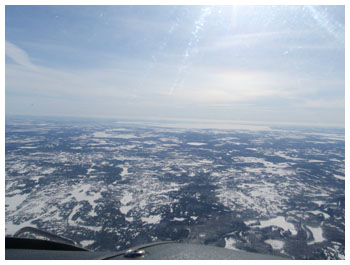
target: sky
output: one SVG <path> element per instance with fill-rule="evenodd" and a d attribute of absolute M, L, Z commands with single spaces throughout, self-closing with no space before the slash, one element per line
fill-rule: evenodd
<path fill-rule="evenodd" d="M 215 120 L 272 124 L 281 123 L 316 125 L 345 126 L 345 6 L 5 6 L 5 90 L 6 114 L 21 114 L 59 116 L 144 119 L 195 120 Z"/>

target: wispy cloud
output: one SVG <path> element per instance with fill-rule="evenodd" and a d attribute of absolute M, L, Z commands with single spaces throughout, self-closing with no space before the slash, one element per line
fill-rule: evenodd
<path fill-rule="evenodd" d="M 27 68 L 35 70 L 37 68 L 36 67 L 31 61 L 29 58 L 28 54 L 22 49 L 8 41 L 6 41 L 5 44 L 5 52 L 6 56 L 10 57 L 14 62 L 18 64 Z"/>
<path fill-rule="evenodd" d="M 334 20 L 329 16 L 327 14 L 324 10 L 320 11 L 317 7 L 311 6 L 307 6 L 307 8 L 318 25 L 323 29 L 331 36 L 338 41 L 342 42 L 343 44 L 345 40 L 344 37 L 344 25 Z"/>
<path fill-rule="evenodd" d="M 275 38 L 281 37 L 281 35 L 287 34 L 284 32 L 255 32 L 257 33 L 241 34 L 237 34 L 222 36 L 218 37 L 218 38 L 215 42 L 211 42 L 198 48 L 202 52 L 215 52 L 232 48 L 239 47 L 249 47 L 249 46 L 261 43 L 265 41 L 270 41 Z"/>
<path fill-rule="evenodd" d="M 299 106 L 309 108 L 328 109 L 344 109 L 345 103 L 345 99 L 307 99 Z"/>

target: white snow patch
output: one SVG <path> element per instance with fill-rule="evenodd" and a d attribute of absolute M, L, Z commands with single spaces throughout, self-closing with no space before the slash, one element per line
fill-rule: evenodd
<path fill-rule="evenodd" d="M 132 201 L 132 193 L 128 192 L 125 192 L 123 195 L 122 199 L 120 201 L 123 205 L 127 205 L 128 203 Z"/>
<path fill-rule="evenodd" d="M 10 192 L 6 192 L 6 195 L 10 197 L 15 195 L 18 194 L 19 194 L 23 191 L 18 189 L 17 189 L 15 190 L 14 190 Z"/>
<path fill-rule="evenodd" d="M 338 175 L 334 174 L 333 176 L 338 179 L 343 180 L 345 180 L 345 177 L 343 176 Z"/>
<path fill-rule="evenodd" d="M 85 174 L 90 174 L 91 172 L 96 171 L 96 170 L 92 168 L 88 168 L 90 169 L 87 169 L 87 173 Z"/>
<path fill-rule="evenodd" d="M 81 243 L 80 244 L 84 247 L 91 245 L 96 241 L 92 240 L 83 240 L 79 242 Z"/>
<path fill-rule="evenodd" d="M 135 206 L 131 205 L 128 205 L 130 206 L 121 206 L 120 208 L 120 212 L 125 215 Z"/>
<path fill-rule="evenodd" d="M 127 156 L 119 155 L 117 156 L 118 155 L 114 156 L 114 159 L 122 161 L 128 160 L 135 161 L 142 161 L 145 159 L 141 157 L 131 156 Z"/>
<path fill-rule="evenodd" d="M 114 138 L 129 139 L 136 138 L 138 137 L 132 134 L 119 134 L 117 135 L 113 134 L 109 134 L 105 132 L 96 132 L 91 136 L 98 138 Z"/>
<path fill-rule="evenodd" d="M 267 240 L 263 241 L 269 244 L 270 244 L 273 249 L 278 250 L 282 249 L 284 245 L 284 242 L 280 240 L 268 239 L 270 240 Z"/>
<path fill-rule="evenodd" d="M 212 164 L 214 161 L 206 159 L 201 159 L 203 160 L 199 160 L 198 162 L 206 164 Z"/>
<path fill-rule="evenodd" d="M 225 238 L 225 248 L 227 249 L 238 250 L 240 250 L 235 247 L 236 245 L 236 240 L 233 238 Z"/>
<path fill-rule="evenodd" d="M 322 242 L 326 239 L 323 236 L 323 232 L 321 227 L 316 227 L 316 228 L 314 227 L 306 226 L 312 233 L 314 238 L 315 239 L 307 244 L 312 244 Z"/>
<path fill-rule="evenodd" d="M 83 207 L 83 205 L 79 205 L 79 204 L 77 205 L 73 208 L 71 213 L 70 214 L 68 218 L 68 224 L 72 226 L 76 225 L 75 224 L 75 223 L 72 219 L 72 218 L 76 213 L 77 211 L 78 213 L 79 209 Z"/>
<path fill-rule="evenodd" d="M 38 182 L 40 178 L 43 178 L 45 176 L 31 176 L 30 179 L 36 182 Z"/>
<path fill-rule="evenodd" d="M 247 150 L 258 151 L 258 149 L 256 148 L 246 148 Z"/>
<path fill-rule="evenodd" d="M 123 177 L 124 177 L 129 174 L 128 172 L 128 168 L 126 167 L 122 167 L 122 172 L 119 174 Z"/>
<path fill-rule="evenodd" d="M 43 169 L 42 174 L 51 174 L 55 171 L 57 170 L 54 168 L 48 168 L 44 170 Z"/>
<path fill-rule="evenodd" d="M 72 196 L 67 196 L 69 197 L 62 198 L 60 201 L 60 203 L 61 205 L 66 203 L 72 201 Z"/>
<path fill-rule="evenodd" d="M 73 197 L 75 197 L 77 201 L 81 201 L 86 199 L 86 190 L 87 192 L 90 188 L 92 186 L 88 184 L 84 184 L 82 185 L 77 185 L 73 186 L 73 191 L 71 192 Z"/>
<path fill-rule="evenodd" d="M 79 224 L 79 227 L 83 228 L 97 232 L 101 232 L 103 229 L 103 227 L 101 226 L 86 226 Z"/>
<path fill-rule="evenodd" d="M 73 191 L 71 192 L 73 197 L 75 197 L 77 201 L 81 201 L 85 200 L 89 202 L 89 203 L 93 208 L 96 203 L 95 202 L 95 201 L 101 198 L 102 198 L 102 196 L 100 192 L 92 192 L 92 188 L 91 184 L 82 184 L 78 185 L 75 185 Z M 89 194 L 86 193 L 89 192 Z"/>
<path fill-rule="evenodd" d="M 92 209 L 88 214 L 89 216 L 93 217 L 98 216 L 96 212 Z"/>
<path fill-rule="evenodd" d="M 15 211 L 19 205 L 21 205 L 22 202 L 25 201 L 28 196 L 28 194 L 17 194 L 17 195 L 10 197 L 5 197 L 6 211 Z"/>
<path fill-rule="evenodd" d="M 172 221 L 184 221 L 185 219 L 186 218 L 180 217 L 181 218 L 176 217 L 172 219 L 174 220 Z"/>
<path fill-rule="evenodd" d="M 301 158 L 294 157 L 287 155 L 285 152 L 281 151 L 277 151 L 279 152 L 275 152 L 275 155 L 279 156 L 286 159 L 291 160 L 297 161 L 298 160 L 304 160 Z"/>
<path fill-rule="evenodd" d="M 248 226 L 252 225 L 258 221 L 256 220 L 246 220 L 248 221 L 244 221 L 244 224 Z"/>
<path fill-rule="evenodd" d="M 235 190 L 228 190 L 225 184 L 225 179 L 220 180 L 222 187 L 217 190 L 217 196 L 222 204 L 233 209 L 235 208 L 238 209 L 241 207 L 248 208 L 256 211 L 263 216 L 268 216 L 272 215 L 276 216 L 282 213 L 284 201 L 289 197 L 280 195 L 274 184 L 266 182 L 260 184 L 245 183 L 240 186 L 238 184 Z M 247 180 L 249 177 L 244 176 Z"/>
<path fill-rule="evenodd" d="M 311 201 L 314 203 L 318 205 L 319 207 L 325 204 L 325 202 L 323 201 L 316 200 L 318 201 Z"/>
<path fill-rule="evenodd" d="M 239 157 L 232 157 L 232 158 L 235 162 L 252 163 L 259 163 L 263 164 L 263 167 L 246 167 L 244 171 L 249 172 L 260 174 L 263 172 L 280 176 L 284 176 L 291 175 L 295 174 L 295 170 L 291 168 L 289 163 L 274 163 L 264 160 L 263 158 L 249 157 L 237 156 Z"/>
<path fill-rule="evenodd" d="M 280 227 L 286 231 L 288 230 L 293 234 L 291 235 L 296 235 L 297 233 L 294 224 L 287 222 L 283 216 L 278 216 L 278 217 L 267 220 L 264 220 L 260 221 L 260 225 L 257 226 L 260 228 L 262 228 L 272 226 L 276 226 Z"/>
<path fill-rule="evenodd" d="M 134 145 L 123 145 L 118 147 L 118 149 L 123 150 L 131 150 L 135 148 L 136 146 L 137 148 L 137 146 L 133 144 Z"/>
<path fill-rule="evenodd" d="M 150 224 L 156 224 L 160 222 L 161 220 L 161 215 L 151 215 L 148 217 L 141 217 L 141 219 L 142 221 L 147 223 Z"/>
<path fill-rule="evenodd" d="M 129 222 L 133 222 L 134 221 L 133 217 L 125 217 L 125 220 Z"/>
<path fill-rule="evenodd" d="M 326 219 L 331 218 L 329 217 L 331 216 L 326 213 L 322 212 L 318 210 L 313 210 L 315 211 L 308 211 L 311 213 L 315 215 L 322 214 L 324 217 Z"/>
<path fill-rule="evenodd" d="M 194 142 L 188 142 L 187 145 L 198 146 L 206 145 L 206 143 Z"/>

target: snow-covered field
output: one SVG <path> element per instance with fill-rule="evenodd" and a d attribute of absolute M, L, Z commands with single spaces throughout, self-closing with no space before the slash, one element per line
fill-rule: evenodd
<path fill-rule="evenodd" d="M 296 257 L 296 253 L 288 253 L 288 244 L 297 238 L 311 249 L 318 249 L 328 257 L 342 258 L 344 254 L 343 238 L 345 219 L 342 199 L 344 195 L 344 138 L 338 133 L 325 133 L 285 130 L 213 130 L 137 126 L 105 125 L 72 125 L 63 127 L 54 122 L 36 123 L 12 123 L 6 129 L 6 196 L 5 200 L 6 218 L 6 234 L 12 234 L 23 226 L 34 226 L 77 239 L 83 246 L 98 250 L 103 241 L 96 239 L 107 237 L 111 240 L 118 239 L 115 249 L 123 248 L 144 240 L 168 239 L 181 237 L 204 243 L 209 233 L 204 236 L 199 227 L 212 233 L 223 228 L 226 232 L 219 235 L 215 244 L 231 249 L 255 247 L 248 239 L 254 237 L 261 246 L 268 246 L 281 255 Z M 215 220 L 225 220 L 228 214 L 232 215 L 232 222 L 220 223 Z M 331 229 L 337 229 L 334 237 Z M 229 227 L 234 224 L 235 229 Z"/>

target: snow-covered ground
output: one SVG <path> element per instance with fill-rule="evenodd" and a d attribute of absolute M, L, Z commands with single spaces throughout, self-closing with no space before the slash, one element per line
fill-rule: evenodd
<path fill-rule="evenodd" d="M 343 234 L 344 218 L 340 201 L 335 201 L 344 194 L 344 171 L 343 137 L 330 133 L 314 134 L 284 130 L 252 131 L 194 130 L 142 127 L 114 128 L 108 125 L 104 129 L 100 126 L 82 127 L 80 135 L 78 124 L 73 134 L 64 135 L 65 128 L 47 123 L 45 128 L 22 130 L 7 128 L 6 141 L 7 146 L 6 161 L 6 233 L 10 234 L 27 225 L 33 226 L 46 224 L 50 228 L 57 227 L 61 230 L 75 231 L 83 246 L 91 246 L 97 233 L 117 235 L 123 244 L 129 244 L 142 233 L 154 232 L 159 224 L 171 229 L 171 224 L 185 223 L 191 237 L 196 238 L 196 226 L 210 223 L 213 219 L 232 214 L 232 223 L 243 220 L 248 233 L 257 234 L 267 227 L 272 227 L 272 231 L 281 230 L 287 232 L 279 239 L 273 236 L 262 241 L 281 253 L 286 253 L 284 248 L 288 242 L 288 237 L 297 238 L 299 229 L 305 229 L 313 240 L 308 242 L 309 246 L 315 248 L 324 243 L 335 253 L 343 251 L 338 241 L 329 242 L 323 230 L 328 225 Z M 233 249 L 248 243 L 247 236 L 242 230 L 233 235 L 224 236 L 225 247 Z M 299 226 L 307 219 L 315 225 Z M 324 225 L 316 226 L 322 214 Z M 31 131 L 30 137 L 20 133 Z M 160 238 L 152 233 L 151 238 Z M 52 133 L 59 134 L 53 138 Z M 216 229 L 211 225 L 209 229 Z"/>

